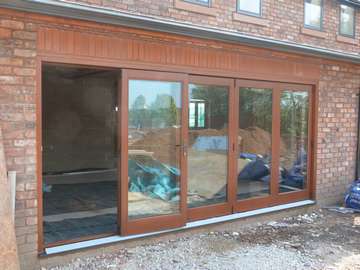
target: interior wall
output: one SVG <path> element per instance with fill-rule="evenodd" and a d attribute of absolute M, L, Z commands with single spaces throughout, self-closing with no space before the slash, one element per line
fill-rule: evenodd
<path fill-rule="evenodd" d="M 49 173 L 80 170 L 103 169 L 116 168 L 116 123 L 115 105 L 116 99 L 117 77 L 114 72 L 104 71 L 94 71 L 82 74 L 75 69 L 61 69 L 49 66 L 44 66 L 43 81 L 43 130 L 43 173 Z"/>

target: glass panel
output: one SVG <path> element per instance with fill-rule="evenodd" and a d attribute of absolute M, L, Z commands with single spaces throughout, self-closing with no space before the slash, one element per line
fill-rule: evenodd
<path fill-rule="evenodd" d="M 307 172 L 308 135 L 308 113 L 309 107 L 308 92 L 283 91 L 281 97 L 281 139 L 280 162 L 280 167 L 281 181 L 279 187 L 279 192 L 287 192 L 300 190 L 305 188 L 306 184 Z"/>
<path fill-rule="evenodd" d="M 249 13 L 258 14 L 258 16 L 261 12 L 261 0 L 239 0 L 238 4 L 238 8 L 240 12 L 241 11 Z"/>
<path fill-rule="evenodd" d="M 270 195 L 271 168 L 272 132 L 272 89 L 244 88 L 240 88 L 239 103 L 239 117 L 238 146 L 239 152 L 237 162 L 238 172 L 237 179 L 238 183 L 237 196 L 238 199 L 246 199 L 261 196 Z"/>
<path fill-rule="evenodd" d="M 344 35 L 353 36 L 354 36 L 355 24 L 354 26 L 355 20 L 355 10 L 353 7 L 345 5 L 341 5 L 340 25 L 340 34 Z"/>
<path fill-rule="evenodd" d="M 322 0 L 305 0 L 305 25 L 308 26 L 318 29 L 321 29 L 322 5 Z"/>
<path fill-rule="evenodd" d="M 128 142 L 129 148 L 128 153 L 129 157 L 128 162 L 128 214 L 130 219 L 161 215 L 179 213 L 180 191 L 180 173 L 179 146 L 181 143 L 181 95 L 182 84 L 179 82 L 169 82 L 142 80 L 129 80 L 129 111 Z"/>
<path fill-rule="evenodd" d="M 117 194 L 118 172 L 117 165 L 118 161 L 117 144 L 117 117 L 116 109 L 118 72 L 114 71 L 44 65 L 43 70 L 42 92 L 43 182 L 43 202 L 44 238 L 45 244 L 106 233 L 116 233 L 118 228 L 117 221 Z"/>
<path fill-rule="evenodd" d="M 188 203 L 189 207 L 195 207 L 212 204 L 225 201 L 226 197 L 228 153 L 228 88 L 223 86 L 211 86 L 195 84 L 189 84 L 189 95 L 190 103 L 198 103 L 198 128 L 189 127 L 188 171 Z"/>

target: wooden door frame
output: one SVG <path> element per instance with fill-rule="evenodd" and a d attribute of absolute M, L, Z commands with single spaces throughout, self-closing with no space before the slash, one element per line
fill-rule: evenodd
<path fill-rule="evenodd" d="M 299 85 L 312 85 L 311 95 L 312 103 L 310 108 L 312 113 L 311 122 L 312 133 L 310 134 L 312 151 L 311 156 L 309 180 L 309 194 L 305 195 L 312 199 L 316 199 L 316 156 L 317 134 L 318 130 L 317 126 L 318 116 L 317 111 L 319 100 L 319 83 L 317 79 L 301 77 L 303 78 L 282 75 L 258 74 L 252 74 L 244 72 L 237 72 L 230 70 L 218 70 L 203 68 L 179 67 L 172 65 L 141 63 L 137 63 L 126 61 L 121 61 L 113 59 L 93 58 L 86 56 L 62 55 L 51 53 L 46 53 L 42 52 L 38 54 L 36 61 L 36 154 L 37 196 L 38 205 L 37 209 L 38 223 L 37 227 L 38 241 L 38 253 L 43 254 L 45 246 L 43 232 L 43 209 L 42 186 L 42 153 L 41 149 L 42 141 L 42 104 L 41 100 L 42 94 L 42 64 L 48 64 L 61 65 L 80 66 L 92 68 L 113 69 L 121 70 L 125 68 L 136 69 L 144 68 L 143 69 L 161 72 L 177 72 L 183 74 L 191 74 L 199 76 L 206 76 L 210 77 L 217 76 L 233 80 L 254 81 L 260 82 L 283 83 L 289 82 Z M 280 204 L 303 199 L 305 194 L 298 194 L 289 196 L 286 194 L 278 199 L 275 204 Z M 238 208 L 234 207 L 233 211 L 235 212 L 264 207 L 260 200 L 258 206 L 247 209 Z M 62 243 L 63 244 L 75 243 L 80 241 L 89 240 L 89 238 L 85 239 L 77 239 Z M 230 101 L 229 106 L 235 107 L 236 103 L 236 96 Z M 232 179 L 236 179 L 236 173 L 234 169 L 229 175 Z M 102 237 L 98 235 L 91 238 L 94 239 Z M 232 155 L 235 157 L 235 150 Z M 188 114 L 184 112 L 186 118 Z M 121 98 L 121 94 L 117 96 Z M 231 117 L 235 117 L 234 113 Z M 117 144 L 121 147 L 121 143 Z M 238 89 L 234 87 L 234 90 Z"/>
<path fill-rule="evenodd" d="M 234 208 L 234 212 L 239 212 L 246 211 L 283 204 L 305 199 L 309 199 L 314 195 L 315 164 L 314 138 L 315 132 L 314 125 L 315 119 L 314 110 L 316 106 L 314 103 L 315 89 L 314 85 L 288 83 L 268 81 L 263 81 L 238 79 L 236 81 L 235 94 L 235 126 L 236 124 L 235 132 L 237 132 L 239 123 L 239 93 L 241 87 L 250 87 L 268 89 L 272 89 L 272 150 L 270 192 L 269 196 L 257 197 L 241 200 L 235 199 Z M 278 181 L 279 177 L 280 157 L 280 100 L 281 94 L 284 90 L 295 91 L 307 91 L 309 94 L 308 131 L 308 142 L 307 165 L 307 173 L 306 186 L 304 190 L 283 193 L 279 193 L 279 185 Z M 238 153 L 238 144 L 236 141 L 235 152 Z M 235 173 L 237 173 L 237 164 L 235 164 Z"/>
<path fill-rule="evenodd" d="M 186 213 L 187 207 L 186 203 L 187 187 L 187 175 L 185 162 L 186 148 L 186 135 L 187 127 L 186 123 L 187 115 L 186 103 L 188 88 L 188 76 L 187 74 L 129 69 L 122 69 L 121 111 L 120 122 L 122 131 L 121 136 L 121 182 L 119 208 L 121 209 L 119 222 L 120 226 L 121 235 L 141 234 L 151 232 L 169 229 L 184 226 L 186 222 Z M 182 86 L 181 92 L 182 114 L 181 124 L 182 128 L 181 133 L 182 146 L 179 151 L 180 157 L 180 208 L 178 214 L 173 214 L 149 217 L 130 220 L 128 217 L 128 135 L 128 106 L 129 80 L 146 80 L 151 81 L 180 82 Z"/>
<path fill-rule="evenodd" d="M 187 221 L 193 221 L 203 219 L 230 214 L 232 213 L 232 209 L 234 198 L 234 183 L 232 175 L 233 167 L 234 166 L 233 161 L 234 148 L 233 147 L 234 142 L 234 138 L 231 131 L 233 128 L 234 119 L 233 121 L 234 114 L 233 111 L 234 110 L 233 105 L 234 95 L 235 79 L 216 77 L 189 75 L 189 84 L 211 85 L 216 86 L 224 86 L 228 88 L 228 136 L 227 174 L 227 199 L 225 202 L 191 208 L 188 207 L 187 212 Z M 186 103 L 189 104 L 189 99 Z M 186 134 L 188 137 L 188 130 Z M 186 106 L 187 108 L 190 106 Z M 188 124 L 188 118 L 187 121 Z"/>
<path fill-rule="evenodd" d="M 305 187 L 303 190 L 283 193 L 279 193 L 276 199 L 276 203 L 279 204 L 286 202 L 298 201 L 296 200 L 311 198 L 313 183 L 313 173 L 315 160 L 314 159 L 314 125 L 314 89 L 312 85 L 301 85 L 289 83 L 279 83 L 280 90 L 280 94 L 285 91 L 300 92 L 306 91 L 308 94 L 308 119 L 307 150 L 307 171 Z"/>
<path fill-rule="evenodd" d="M 236 92 L 235 101 L 235 109 L 234 111 L 235 119 L 234 123 L 235 127 L 234 132 L 236 132 L 236 138 L 238 138 L 239 122 L 240 117 L 239 113 L 239 109 L 240 87 L 249 87 L 265 89 L 270 89 L 267 91 L 272 91 L 272 131 L 271 136 L 272 140 L 271 149 L 272 163 L 270 176 L 271 180 L 269 184 L 270 194 L 266 196 L 262 196 L 238 200 L 235 193 L 234 212 L 239 212 L 252 210 L 267 207 L 271 205 L 276 195 L 277 183 L 272 180 L 278 178 L 277 162 L 276 158 L 277 148 L 277 142 L 278 142 L 276 130 L 278 129 L 279 125 L 279 121 L 276 116 L 277 116 L 278 109 L 275 105 L 278 98 L 277 91 L 275 90 L 278 86 L 276 82 L 265 81 L 249 80 L 237 79 L 236 81 L 235 94 Z M 234 170 L 235 176 L 234 176 L 236 183 L 236 192 L 237 194 L 237 155 L 239 154 L 238 143 L 236 139 L 235 146 L 235 166 Z"/>
<path fill-rule="evenodd" d="M 47 244 L 45 244 L 44 239 L 43 212 L 43 179 L 42 172 L 43 174 L 42 139 L 42 129 L 43 125 L 42 116 L 42 95 L 43 91 L 42 86 L 42 80 L 43 78 L 42 73 L 44 65 L 48 65 L 70 67 L 78 67 L 103 70 L 116 71 L 121 75 L 121 69 L 114 67 L 104 67 L 97 64 L 91 65 L 82 62 L 76 63 L 57 62 L 47 57 L 45 58 L 39 57 L 37 58 L 36 77 L 36 139 L 36 156 L 37 166 L 36 164 L 37 172 L 36 171 L 37 179 L 37 193 L 38 205 L 37 210 L 38 218 L 38 222 L 37 226 L 38 230 L 38 254 L 43 254 L 44 249 L 61 245 L 96 239 L 103 237 L 114 236 L 119 232 L 113 232 L 90 235 L 71 239 L 58 241 Z M 121 85 L 121 81 L 118 81 L 117 95 L 120 96 L 119 88 Z M 118 174 L 118 187 L 120 186 L 119 181 L 120 177 Z M 117 116 L 118 120 L 119 116 Z"/>

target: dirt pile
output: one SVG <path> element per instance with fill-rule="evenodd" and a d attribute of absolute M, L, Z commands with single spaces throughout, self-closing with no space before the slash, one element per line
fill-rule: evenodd
<path fill-rule="evenodd" d="M 250 127 L 246 129 L 239 129 L 239 134 L 238 138 L 239 146 L 239 152 L 245 152 L 259 154 L 271 154 L 271 133 L 268 132 L 260 128 L 256 127 Z M 285 144 L 281 139 L 280 144 L 280 149 L 281 153 L 286 153 L 286 148 Z"/>
<path fill-rule="evenodd" d="M 141 136 L 138 136 L 137 131 L 132 131 L 137 139 L 129 142 L 129 149 L 142 149 L 150 152 L 154 152 L 154 157 L 163 162 L 170 163 L 176 159 L 176 152 L 174 146 L 181 144 L 180 135 L 180 130 L 173 128 L 169 128 L 165 129 L 143 131 Z M 271 154 L 271 134 L 263 129 L 256 127 L 251 127 L 244 129 L 239 129 L 238 135 L 239 151 L 263 155 L 266 154 Z M 228 136 L 228 129 L 223 129 L 219 130 L 213 129 L 201 129 L 199 130 L 191 130 L 189 133 L 189 149 L 195 143 L 197 138 L 201 136 L 205 137 L 214 136 Z M 282 140 L 280 143 L 280 149 L 281 153 L 286 153 L 286 148 L 285 144 Z"/>

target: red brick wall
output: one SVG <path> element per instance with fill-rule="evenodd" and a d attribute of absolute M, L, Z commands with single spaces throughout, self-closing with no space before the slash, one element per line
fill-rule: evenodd
<path fill-rule="evenodd" d="M 343 65 L 336 63 L 326 63 L 321 66 L 321 76 L 319 86 L 318 132 L 317 163 L 317 198 L 321 204 L 327 204 L 336 202 L 342 199 L 346 189 L 355 176 L 357 136 L 358 102 L 357 94 L 359 93 L 360 83 L 360 70 L 359 66 Z"/>
<path fill-rule="evenodd" d="M 7 170 L 13 170 L 17 172 L 17 177 L 16 214 L 15 221 L 18 250 L 21 256 L 23 262 L 27 262 L 34 261 L 36 257 L 37 241 L 37 189 L 35 154 L 35 102 L 36 46 L 36 24 L 15 19 L 8 16 L 0 15 L 0 122 L 3 133 Z"/>
<path fill-rule="evenodd" d="M 0 10 L 0 124 L 3 129 L 7 169 L 17 171 L 18 175 L 16 210 L 16 232 L 23 269 L 31 269 L 37 263 L 37 197 L 36 190 L 35 125 L 36 116 L 35 111 L 35 93 L 36 59 L 37 49 L 36 42 L 38 24 L 50 26 L 50 23 L 33 20 L 24 13 L 18 13 L 18 15 L 4 13 L 4 10 Z M 353 180 L 355 163 L 357 120 L 357 95 L 360 84 L 360 67 L 354 65 L 323 61 L 319 86 L 320 91 L 318 128 L 317 191 L 318 201 L 323 204 L 336 202 L 341 198 L 348 184 Z M 92 32 L 92 27 L 87 30 Z"/>
<path fill-rule="evenodd" d="M 170 19 L 182 22 L 187 22 L 202 26 L 208 26 L 214 28 L 231 30 L 243 33 L 297 43 L 306 44 L 318 47 L 322 47 L 331 49 L 357 53 L 359 50 L 359 42 L 360 27 L 356 29 L 356 39 L 357 45 L 337 41 L 339 25 L 339 2 L 336 0 L 324 0 L 324 18 L 323 25 L 327 38 L 320 38 L 300 33 L 303 25 L 304 11 L 304 0 L 263 0 L 263 13 L 262 18 L 268 22 L 269 26 L 260 26 L 255 24 L 240 22 L 233 19 L 233 14 L 236 10 L 236 0 L 212 0 L 212 6 L 215 10 L 216 16 L 211 16 L 177 8 L 175 5 L 175 0 L 138 0 L 134 1 L 124 0 L 65 0 L 65 2 L 77 3 L 124 11 L 137 14 L 149 15 L 154 17 Z M 360 22 L 360 16 L 356 16 L 357 25 L 360 26 Z"/>

